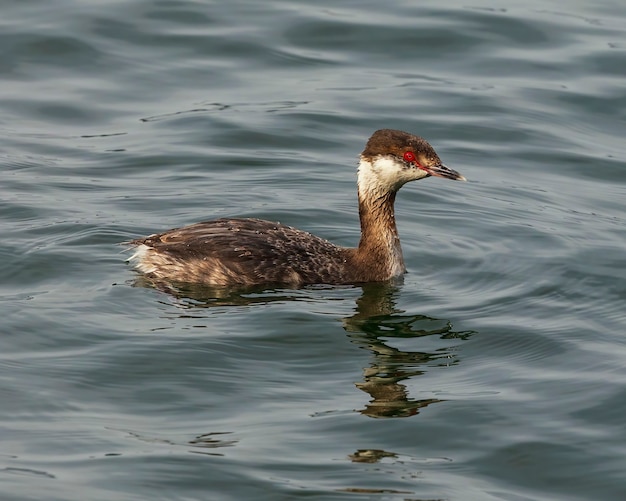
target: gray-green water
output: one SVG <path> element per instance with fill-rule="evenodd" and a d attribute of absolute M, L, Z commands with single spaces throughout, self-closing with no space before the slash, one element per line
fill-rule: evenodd
<path fill-rule="evenodd" d="M 626 228 L 625 224 L 626 4 L 615 1 L 446 2 L 133 1 L 5 0 L 0 21 L 0 411 L 0 499 L 5 500 L 436 500 L 626 500 Z M 466 175 L 469 184 L 430 178 L 407 186 L 398 196 L 397 217 L 409 274 L 401 285 L 267 291 L 208 302 L 133 286 L 136 276 L 125 263 L 118 242 L 172 227 L 220 216 L 257 216 L 294 225 L 348 246 L 357 243 L 358 225 L 354 184 L 356 159 L 371 131 L 384 127 L 404 129 L 427 137 L 448 164 Z"/>

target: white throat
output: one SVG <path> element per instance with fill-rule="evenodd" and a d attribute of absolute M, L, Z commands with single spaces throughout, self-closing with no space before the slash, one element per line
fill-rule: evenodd
<path fill-rule="evenodd" d="M 395 191 L 399 188 L 396 174 L 395 161 L 387 157 L 379 157 L 372 162 L 368 159 L 361 158 L 358 169 L 358 185 L 359 193 L 363 194 L 368 197 L 377 198 L 391 191 Z"/>

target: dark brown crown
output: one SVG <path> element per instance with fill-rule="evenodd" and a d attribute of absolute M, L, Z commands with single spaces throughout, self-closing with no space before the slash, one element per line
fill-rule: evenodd
<path fill-rule="evenodd" d="M 370 159 L 383 155 L 393 155 L 401 159 L 406 151 L 412 151 L 418 157 L 427 159 L 429 164 L 436 165 L 442 163 L 434 149 L 426 140 L 418 136 L 397 130 L 389 129 L 383 129 L 375 131 L 368 141 L 362 153 L 363 157 Z"/>

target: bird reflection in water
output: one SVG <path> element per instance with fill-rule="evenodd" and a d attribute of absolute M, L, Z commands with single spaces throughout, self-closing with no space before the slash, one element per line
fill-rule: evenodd
<path fill-rule="evenodd" d="M 443 400 L 434 398 L 422 399 L 411 398 L 404 381 L 423 374 L 428 366 L 453 366 L 459 362 L 455 354 L 456 341 L 468 339 L 473 331 L 455 331 L 450 321 L 421 315 L 409 315 L 404 311 L 396 308 L 396 298 L 400 292 L 399 280 L 359 285 L 363 294 L 357 299 L 355 313 L 343 319 L 343 327 L 356 345 L 371 352 L 372 358 L 369 366 L 364 368 L 362 381 L 355 383 L 356 387 L 368 394 L 371 398 L 366 407 L 358 411 L 364 415 L 375 418 L 394 418 L 409 417 L 418 414 L 420 409 Z M 169 294 L 179 307 L 187 310 L 192 309 L 229 306 L 238 306 L 304 300 L 311 295 L 311 288 L 296 289 L 268 290 L 262 287 L 255 289 L 249 288 L 241 289 L 155 282 L 140 276 L 134 283 L 135 286 L 156 288 Z M 410 351 L 391 346 L 394 340 L 412 339 L 436 335 L 441 340 L 450 340 L 445 345 L 433 351 Z"/>
<path fill-rule="evenodd" d="M 421 315 L 403 315 L 404 311 L 395 308 L 395 297 L 399 291 L 398 287 L 388 283 L 376 283 L 363 285 L 363 294 L 357 301 L 356 313 L 352 316 L 344 319 L 343 325 L 353 342 L 373 354 L 369 367 L 364 368 L 363 381 L 356 383 L 357 388 L 369 394 L 371 399 L 367 406 L 358 412 L 376 418 L 407 417 L 416 415 L 420 409 L 442 400 L 432 398 L 426 399 L 411 399 L 407 387 L 401 382 L 415 376 L 423 374 L 426 367 L 455 365 L 458 361 L 454 354 L 455 340 L 466 340 L 473 332 L 467 331 L 454 331 L 450 322 Z M 426 336 L 437 336 L 443 340 L 452 340 L 454 344 L 450 344 L 433 352 L 405 351 L 389 345 L 395 339 L 412 339 Z"/>

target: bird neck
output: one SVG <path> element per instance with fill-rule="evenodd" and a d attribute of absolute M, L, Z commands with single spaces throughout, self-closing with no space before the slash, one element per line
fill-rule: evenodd
<path fill-rule="evenodd" d="M 405 269 L 399 236 L 395 222 L 394 205 L 397 190 L 388 190 L 373 181 L 372 173 L 362 159 L 359 169 L 358 190 L 360 225 L 361 223 L 361 237 L 356 253 L 358 261 L 372 273 L 377 275 L 377 280 L 390 278 L 404 273 Z"/>

